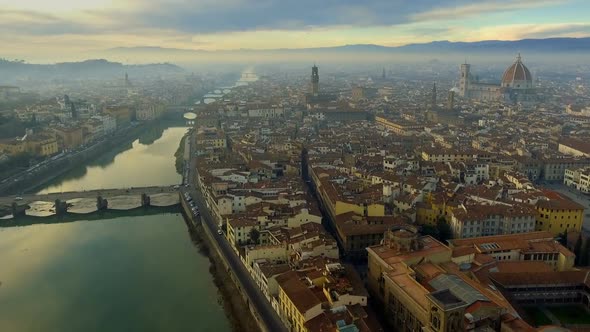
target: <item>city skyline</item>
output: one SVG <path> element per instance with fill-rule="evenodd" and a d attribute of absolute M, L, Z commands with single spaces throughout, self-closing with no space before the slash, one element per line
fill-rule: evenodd
<path fill-rule="evenodd" d="M 12 46 L 4 51 L 1 57 L 30 59 L 32 52 L 36 57 L 82 59 L 95 52 L 118 47 L 141 47 L 145 46 L 194 50 L 213 50 L 303 48 L 327 47 L 355 44 L 371 44 L 393 46 L 442 40 L 459 41 L 504 40 L 556 37 L 590 37 L 590 26 L 583 14 L 590 8 L 590 4 L 581 0 L 503 1 L 481 1 L 477 3 L 462 0 L 409 2 L 372 0 L 361 5 L 351 1 L 326 2 L 319 4 L 311 2 L 230 0 L 212 1 L 159 0 L 150 2 L 135 0 L 122 2 L 95 0 L 78 3 L 62 0 L 49 3 L 33 0 L 16 2 L 1 0 L 0 42 Z"/>

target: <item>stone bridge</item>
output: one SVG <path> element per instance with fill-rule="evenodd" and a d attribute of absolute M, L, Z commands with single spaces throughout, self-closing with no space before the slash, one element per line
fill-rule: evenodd
<path fill-rule="evenodd" d="M 97 208 L 102 209 L 108 208 L 108 198 L 125 196 L 126 197 L 136 197 L 141 200 L 141 205 L 144 206 L 150 205 L 150 196 L 161 194 L 174 194 L 178 192 L 178 186 L 156 186 L 152 187 L 131 188 L 113 189 L 104 189 L 84 191 L 66 192 L 43 194 L 27 194 L 20 196 L 15 195 L 0 197 L 0 207 L 11 208 L 17 214 L 24 213 L 24 208 L 30 204 L 36 202 L 55 202 L 55 213 L 60 214 L 67 212 L 68 207 L 66 202 L 75 199 L 95 199 Z"/>

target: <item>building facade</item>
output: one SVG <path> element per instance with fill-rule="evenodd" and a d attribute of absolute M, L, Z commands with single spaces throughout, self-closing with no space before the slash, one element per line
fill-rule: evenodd
<path fill-rule="evenodd" d="M 484 83 L 479 81 L 478 77 L 473 77 L 471 71 L 471 65 L 466 63 L 460 66 L 459 94 L 462 98 L 484 101 L 500 101 L 523 102 L 533 102 L 536 98 L 536 93 L 533 84 L 533 78 L 528 68 L 523 63 L 519 53 L 514 63 L 505 70 L 500 84 Z"/>

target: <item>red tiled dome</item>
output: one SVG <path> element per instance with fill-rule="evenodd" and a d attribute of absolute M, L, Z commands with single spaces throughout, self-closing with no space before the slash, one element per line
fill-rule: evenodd
<path fill-rule="evenodd" d="M 517 88 L 518 87 L 529 87 L 532 83 L 532 76 L 528 68 L 522 63 L 521 58 L 519 53 L 516 61 L 504 72 L 502 80 L 502 86 L 505 87 Z"/>

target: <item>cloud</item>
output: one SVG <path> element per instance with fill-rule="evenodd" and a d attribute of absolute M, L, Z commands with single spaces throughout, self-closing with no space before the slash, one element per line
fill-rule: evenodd
<path fill-rule="evenodd" d="M 364 26 L 371 25 L 392 25 L 407 22 L 410 14 L 424 10 L 440 3 L 440 0 L 422 0 L 409 3 L 403 0 L 372 0 L 360 2 L 353 0 L 324 0 L 319 2 L 315 0 L 223 0 L 175 1 L 155 0 L 156 5 L 146 5 L 130 13 L 144 24 L 194 33 L 204 33 L 228 31 L 262 30 L 277 29 L 293 29 L 297 30 L 307 27 L 316 27 L 340 25 Z M 126 19 L 130 12 L 113 12 L 107 14 Z"/>
<path fill-rule="evenodd" d="M 483 16 L 492 13 L 506 12 L 533 8 L 549 6 L 562 4 L 568 2 L 567 0 L 518 0 L 500 1 L 494 0 L 492 1 L 483 1 L 461 5 L 440 7 L 410 15 L 411 21 L 432 21 L 451 20 L 464 19 L 468 17 L 479 16 Z"/>
<path fill-rule="evenodd" d="M 89 54 L 96 50 L 118 47 L 153 46 L 172 48 L 217 50 L 222 49 L 255 48 L 259 49 L 319 47 L 352 44 L 378 44 L 392 46 L 446 39 L 458 41 L 463 40 L 538 38 L 549 36 L 586 36 L 588 31 L 586 26 L 580 17 L 550 17 L 546 14 L 520 15 L 533 8 L 553 6 L 561 9 L 572 5 L 571 0 L 417 0 L 321 0 L 125 0 L 89 0 L 74 2 L 67 0 L 44 1 L 40 0 L 0 0 L 0 44 L 9 45 L 0 52 L 0 57 L 9 55 L 28 59 L 27 53 L 38 55 L 66 53 L 70 55 Z M 488 19 L 490 13 L 502 13 L 502 26 L 498 26 L 498 20 Z M 576 4 L 581 9 L 589 6 L 579 0 Z M 522 25 L 524 15 L 530 24 Z M 509 15 L 517 11 L 519 15 Z"/>
<path fill-rule="evenodd" d="M 512 40 L 516 40 L 532 38 L 569 37 L 586 37 L 590 36 L 590 23 L 582 22 L 577 23 L 558 23 L 536 24 L 511 24 L 493 27 L 485 27 L 470 31 L 464 31 L 463 40 L 470 41 L 488 40 L 493 39 Z"/>
<path fill-rule="evenodd" d="M 562 3 L 566 0 L 528 0 L 486 1 L 474 3 L 469 0 L 422 0 L 418 1 L 396 0 L 370 0 L 359 2 L 355 0 L 247 0 L 138 0 L 121 1 L 101 0 L 85 0 L 71 8 L 66 8 L 67 0 L 54 0 L 51 7 L 42 1 L 37 9 L 33 5 L 36 0 L 23 0 L 19 2 L 0 0 L 0 4 L 6 2 L 7 10 L 0 10 L 0 17 L 11 15 L 0 27 L 7 30 L 12 26 L 25 29 L 26 32 L 39 34 L 80 33 L 99 31 L 110 32 L 119 31 L 123 33 L 147 29 L 175 30 L 180 33 L 199 34 L 234 31 L 279 30 L 299 30 L 322 27 L 329 27 L 345 25 L 358 27 L 375 26 L 392 26 L 417 22 L 452 20 L 495 12 L 504 12 Z"/>

